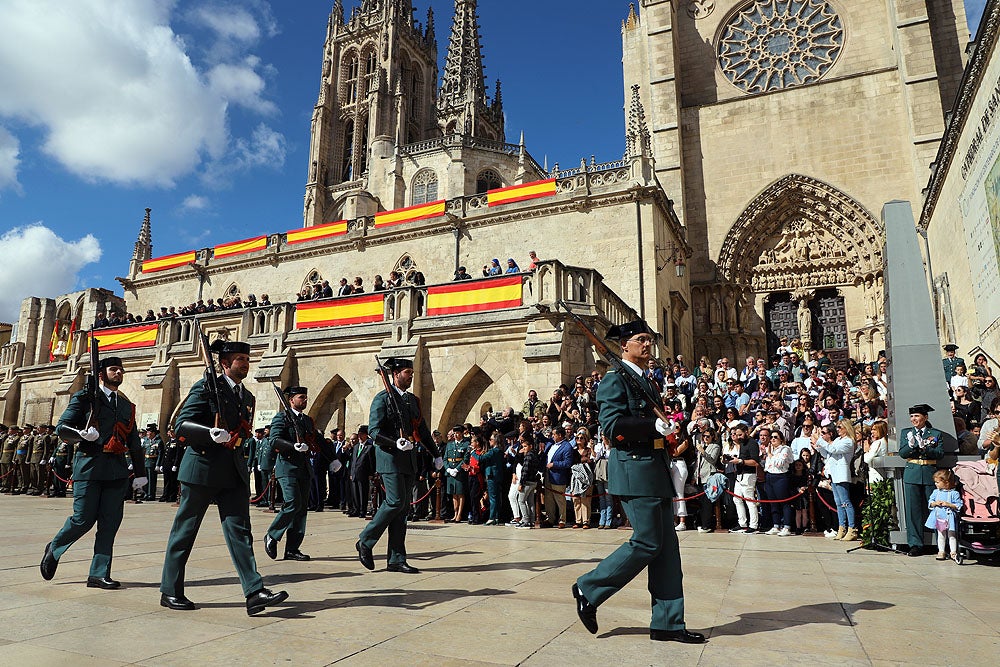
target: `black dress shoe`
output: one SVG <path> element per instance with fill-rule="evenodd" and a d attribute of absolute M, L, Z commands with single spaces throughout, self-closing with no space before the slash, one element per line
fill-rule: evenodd
<path fill-rule="evenodd" d="M 416 568 L 411 566 L 404 562 L 400 564 L 389 564 L 386 569 L 391 572 L 396 572 L 410 574 L 419 574 L 420 570 Z"/>
<path fill-rule="evenodd" d="M 650 639 L 656 641 L 675 641 L 683 643 L 694 644 L 704 643 L 706 640 L 704 634 L 690 631 L 685 629 L 669 631 L 650 629 Z"/>
<path fill-rule="evenodd" d="M 375 569 L 375 566 L 372 551 L 371 549 L 365 546 L 359 541 L 355 544 L 359 555 L 359 560 L 365 568 L 371 571 Z"/>
<path fill-rule="evenodd" d="M 917 557 L 923 555 L 923 548 L 919 546 L 913 546 L 908 550 L 907 555 L 911 557 Z"/>
<path fill-rule="evenodd" d="M 160 603 L 161 606 L 174 610 L 195 610 L 196 608 L 193 602 L 182 595 L 178 596 L 169 596 L 165 594 L 161 594 Z"/>
<path fill-rule="evenodd" d="M 277 557 L 277 541 L 271 538 L 269 534 L 265 534 L 264 539 L 264 549 L 266 554 L 274 561 Z"/>
<path fill-rule="evenodd" d="M 591 604 L 582 594 L 579 590 L 578 586 L 574 583 L 572 587 L 572 592 L 576 602 L 578 616 L 585 627 L 592 635 L 598 633 L 598 625 L 596 615 L 597 611 L 597 607 Z"/>
<path fill-rule="evenodd" d="M 58 564 L 58 560 L 55 559 L 52 554 L 52 544 L 50 541 L 46 546 L 40 565 L 41 576 L 46 580 L 52 580 L 55 574 Z"/>
<path fill-rule="evenodd" d="M 303 561 L 309 561 L 311 557 L 307 555 L 298 550 L 293 551 L 286 551 L 283 558 L 284 560 Z"/>
<path fill-rule="evenodd" d="M 121 587 L 121 583 L 108 577 L 96 577 L 90 576 L 87 580 L 87 587 L 94 588 L 100 588 L 106 590 L 113 590 Z"/>
<path fill-rule="evenodd" d="M 279 604 L 288 598 L 288 594 L 284 591 L 280 591 L 275 593 L 265 588 L 251 595 L 246 598 L 247 610 L 248 615 L 253 615 L 262 611 L 268 606 L 273 606 Z"/>

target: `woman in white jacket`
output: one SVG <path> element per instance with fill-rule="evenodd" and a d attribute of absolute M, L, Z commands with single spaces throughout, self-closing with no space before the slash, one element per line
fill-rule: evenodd
<path fill-rule="evenodd" d="M 855 510 L 850 499 L 851 470 L 850 466 L 856 447 L 856 438 L 853 423 L 843 419 L 835 424 L 822 427 L 821 437 L 815 445 L 824 458 L 826 471 L 830 478 L 835 502 L 837 509 L 839 525 L 837 535 L 832 539 L 852 541 L 858 538 L 855 521 Z"/>
<path fill-rule="evenodd" d="M 883 476 L 872 464 L 876 458 L 887 456 L 887 424 L 883 421 L 876 421 L 872 426 L 871 430 L 870 443 L 865 443 L 864 461 L 868 469 L 868 483 L 873 485 L 884 480 Z"/>

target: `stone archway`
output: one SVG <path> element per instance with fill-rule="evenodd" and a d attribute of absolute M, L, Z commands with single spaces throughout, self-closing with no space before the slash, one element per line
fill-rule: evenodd
<path fill-rule="evenodd" d="M 316 426 L 324 435 L 331 429 L 336 428 L 343 429 L 349 433 L 359 425 L 368 421 L 363 407 L 356 400 L 348 402 L 355 390 L 338 374 L 331 378 L 321 391 L 311 398 L 307 411 L 313 419 Z M 352 423 L 357 420 L 357 424 Z"/>
<path fill-rule="evenodd" d="M 760 343 L 759 353 L 764 351 L 767 331 L 762 306 L 777 292 L 793 293 L 803 312 L 819 307 L 812 302 L 817 290 L 839 289 L 845 297 L 848 325 L 853 330 L 872 324 L 878 316 L 869 305 L 881 280 L 883 236 L 882 225 L 859 202 L 831 185 L 807 176 L 790 174 L 774 182 L 755 197 L 738 217 L 722 244 L 717 263 L 721 284 L 708 287 L 707 303 L 725 303 L 734 290 L 743 290 L 748 302 L 758 304 L 755 321 L 761 326 L 752 333 Z M 709 333 L 733 333 L 729 315 L 717 305 L 714 311 L 721 314 L 722 322 L 713 322 L 713 308 L 707 308 Z M 799 320 L 807 323 L 800 334 L 810 339 L 809 316 Z M 823 341 L 811 341 L 816 347 Z"/>
<path fill-rule="evenodd" d="M 459 381 L 442 411 L 438 428 L 443 432 L 458 423 L 463 423 L 478 416 L 479 408 L 490 387 L 494 384 L 493 379 L 476 364 L 468 370 L 463 378 Z M 473 423 L 478 423 L 478 419 L 474 419 Z"/>

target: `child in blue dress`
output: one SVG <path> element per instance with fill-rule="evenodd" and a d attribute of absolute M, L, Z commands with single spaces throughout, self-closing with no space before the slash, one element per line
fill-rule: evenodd
<path fill-rule="evenodd" d="M 930 514 L 925 524 L 926 527 L 937 531 L 937 537 L 938 551 L 937 560 L 942 561 L 947 559 L 945 549 L 947 539 L 951 558 L 955 560 L 957 551 L 956 526 L 956 517 L 962 506 L 962 502 L 959 492 L 955 490 L 956 482 L 955 474 L 949 469 L 938 470 L 934 475 L 936 489 L 931 495 L 929 501 Z"/>

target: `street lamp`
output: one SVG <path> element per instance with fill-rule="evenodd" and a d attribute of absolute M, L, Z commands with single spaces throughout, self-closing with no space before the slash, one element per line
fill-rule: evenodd
<path fill-rule="evenodd" d="M 684 252 L 682 246 L 676 244 L 672 241 L 667 241 L 664 246 L 657 245 L 655 250 L 658 263 L 656 267 L 657 272 L 662 271 L 666 266 L 668 262 L 672 262 L 675 269 L 675 273 L 678 278 L 684 277 L 686 270 L 686 266 Z"/>

